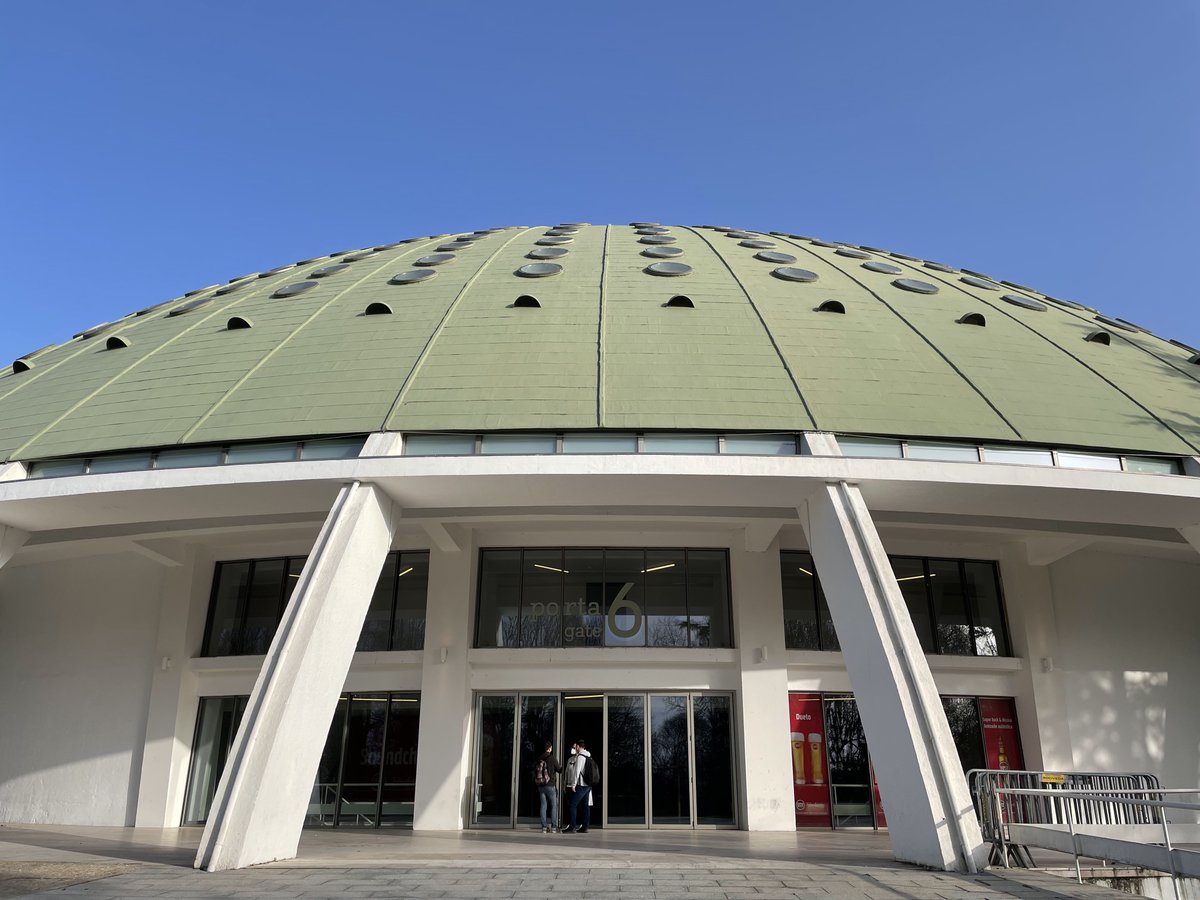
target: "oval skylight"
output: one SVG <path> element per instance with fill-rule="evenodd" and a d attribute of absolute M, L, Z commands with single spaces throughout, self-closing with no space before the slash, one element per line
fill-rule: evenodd
<path fill-rule="evenodd" d="M 319 268 L 309 273 L 309 277 L 318 278 L 326 277 L 332 275 L 350 268 L 349 264 L 344 263 L 340 263 Z"/>
<path fill-rule="evenodd" d="M 683 249 L 679 247 L 667 246 L 653 246 L 640 251 L 643 256 L 654 258 L 667 258 L 679 256 L 683 254 Z"/>
<path fill-rule="evenodd" d="M 473 245 L 469 242 L 461 241 L 454 241 L 449 243 L 439 245 L 435 249 L 439 252 L 455 252 L 467 249 Z"/>
<path fill-rule="evenodd" d="M 1040 302 L 1024 296 L 1013 294 L 1003 294 L 1001 299 L 1011 304 L 1034 311 L 1045 311 L 1049 308 L 1044 304 Z"/>
<path fill-rule="evenodd" d="M 743 239 L 752 239 L 756 236 L 750 233 L 742 231 L 737 231 L 729 230 L 731 231 L 726 231 L 724 236 L 740 240 Z"/>
<path fill-rule="evenodd" d="M 295 283 L 283 287 L 275 291 L 271 296 L 274 298 L 289 298 L 297 295 L 317 286 L 318 282 L 309 280 Z"/>
<path fill-rule="evenodd" d="M 174 317 L 184 314 L 201 307 L 211 302 L 213 297 L 195 299 L 171 310 L 167 313 L 167 317 Z"/>
<path fill-rule="evenodd" d="M 529 277 L 533 278 L 557 275 L 563 271 L 563 267 L 555 263 L 535 263 L 522 266 L 515 271 L 515 274 L 522 277 Z"/>
<path fill-rule="evenodd" d="M 783 266 L 772 270 L 771 274 L 775 277 L 784 280 L 795 282 L 808 283 L 816 281 L 819 278 L 817 274 L 809 270 L 787 266 Z"/>
<path fill-rule="evenodd" d="M 897 287 L 907 291 L 923 294 L 933 294 L 938 292 L 938 287 L 930 283 L 914 279 L 900 278 L 902 279 L 896 279 L 891 283 Z"/>
<path fill-rule="evenodd" d="M 925 261 L 923 264 L 925 268 L 946 273 L 954 273 L 959 271 L 955 268 L 941 263 L 929 261 Z"/>
<path fill-rule="evenodd" d="M 286 271 L 295 267 L 295 263 L 292 263 L 269 270 L 258 273 L 257 278 L 265 278 Z"/>
<path fill-rule="evenodd" d="M 899 267 L 891 264 L 878 261 L 871 261 L 863 263 L 862 267 L 874 272 L 889 274 L 899 274 L 904 270 Z"/>
<path fill-rule="evenodd" d="M 864 251 L 852 248 L 844 247 L 840 247 L 835 250 L 836 255 L 857 259 L 870 259 L 871 255 Z"/>
<path fill-rule="evenodd" d="M 541 247 L 533 250 L 526 254 L 526 258 L 539 259 L 550 259 L 563 257 L 570 252 L 568 248 L 562 247 Z"/>
<path fill-rule="evenodd" d="M 641 226 L 634 232 L 640 235 L 659 235 L 669 233 L 669 228 L 661 226 Z"/>
<path fill-rule="evenodd" d="M 796 262 L 797 258 L 793 255 L 784 252 L 766 251 L 755 253 L 754 258 L 765 262 L 777 264 L 788 264 Z"/>
<path fill-rule="evenodd" d="M 394 284 L 408 284 L 415 283 L 431 279 L 437 275 L 437 271 L 430 269 L 403 272 L 396 275 L 391 278 L 389 283 Z"/>
<path fill-rule="evenodd" d="M 646 267 L 644 271 L 650 274 L 670 277 L 687 275 L 692 271 L 692 267 L 684 263 L 670 262 L 655 262 Z"/>
<path fill-rule="evenodd" d="M 645 244 L 658 245 L 675 243 L 677 239 L 673 236 L 667 235 L 649 235 L 639 239 L 640 243 Z"/>
<path fill-rule="evenodd" d="M 372 250 L 364 250 L 347 255 L 343 257 L 344 261 L 348 263 L 358 261 L 373 256 L 375 252 Z"/>
<path fill-rule="evenodd" d="M 562 236 L 554 237 L 552 236 L 539 239 L 535 242 L 537 245 L 552 246 L 571 243 L 574 239 L 568 236 Z"/>
<path fill-rule="evenodd" d="M 775 247 L 776 243 L 772 241 L 753 239 L 749 240 L 743 240 L 739 242 L 739 246 L 754 249 L 765 249 Z"/>
<path fill-rule="evenodd" d="M 971 275 L 961 276 L 959 280 L 965 284 L 987 290 L 1000 290 L 1000 285 L 988 279 Z"/>
<path fill-rule="evenodd" d="M 1130 332 L 1137 333 L 1142 330 L 1130 324 L 1121 320 L 1098 314 L 1093 317 L 1101 323 Z"/>
<path fill-rule="evenodd" d="M 837 248 L 841 246 L 840 244 L 825 241 L 817 239 L 810 239 L 810 243 L 815 246 L 830 248 Z"/>
<path fill-rule="evenodd" d="M 414 265 L 425 266 L 437 266 L 452 261 L 457 258 L 453 254 L 447 253 L 437 253 L 419 258 L 414 261 Z"/>

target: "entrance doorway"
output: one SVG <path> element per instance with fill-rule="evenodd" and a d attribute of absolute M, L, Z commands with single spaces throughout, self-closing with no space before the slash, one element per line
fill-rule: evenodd
<path fill-rule="evenodd" d="M 564 764 L 572 743 L 582 739 L 600 767 L 601 778 L 596 790 L 591 827 L 676 828 L 737 828 L 732 695 L 709 693 L 621 692 L 577 691 L 560 694 L 480 694 L 476 703 L 474 803 L 471 824 L 509 828 L 539 823 L 538 794 L 532 779 L 533 767 L 547 740 L 554 743 L 556 757 Z"/>

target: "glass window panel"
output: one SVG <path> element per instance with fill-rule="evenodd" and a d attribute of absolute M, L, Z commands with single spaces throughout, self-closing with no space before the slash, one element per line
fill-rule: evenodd
<path fill-rule="evenodd" d="M 287 603 L 290 599 L 294 590 L 298 584 L 306 561 L 306 557 L 292 557 L 287 559 L 287 574 L 284 586 L 284 592 L 283 605 L 285 608 Z"/>
<path fill-rule="evenodd" d="M 522 570 L 521 615 L 521 647 L 562 647 L 562 612 L 564 567 L 562 550 L 526 550 L 523 555 Z"/>
<path fill-rule="evenodd" d="M 420 650 L 424 648 L 427 603 L 429 556 L 428 552 L 415 551 L 400 553 L 396 579 L 397 588 L 394 621 L 391 650 Z"/>
<path fill-rule="evenodd" d="M 554 757 L 561 762 L 562 758 L 557 742 L 557 714 L 559 695 L 522 695 L 520 701 L 520 730 L 518 752 L 517 805 L 517 822 L 535 823 L 540 821 L 540 793 L 533 781 L 532 775 L 536 762 L 543 752 L 547 742 L 554 744 Z"/>
<path fill-rule="evenodd" d="M 647 453 L 690 454 L 718 454 L 718 439 L 716 435 L 678 433 L 665 433 L 649 434 L 643 436 L 643 450 Z"/>
<path fill-rule="evenodd" d="M 1058 451 L 1058 464 L 1062 467 L 1067 467 L 1114 471 L 1119 471 L 1121 467 L 1121 461 L 1119 457 L 1085 453 Z"/>
<path fill-rule="evenodd" d="M 349 699 L 344 696 L 339 698 L 323 749 L 310 801 L 308 813 L 308 822 L 312 824 L 333 825 L 336 820 L 337 791 L 339 782 L 345 722 Z"/>
<path fill-rule="evenodd" d="M 79 475 L 84 473 L 85 459 L 71 459 L 69 460 L 52 460 L 33 463 L 30 467 L 28 477 L 33 478 L 58 477 L 72 475 Z"/>
<path fill-rule="evenodd" d="M 563 435 L 563 454 L 616 454 L 637 452 L 637 435 L 630 433 L 568 433 Z"/>
<path fill-rule="evenodd" d="M 342 783 L 337 816 L 339 824 L 375 825 L 377 819 L 380 775 L 388 703 L 386 695 L 355 695 L 350 698 L 344 758 L 342 764 Z"/>
<path fill-rule="evenodd" d="M 688 646 L 724 648 L 732 646 L 730 622 L 727 568 L 727 556 L 724 550 L 688 550 L 686 554 L 687 564 Z"/>
<path fill-rule="evenodd" d="M 519 647 L 519 604 L 520 598 L 521 550 L 486 550 L 481 553 L 481 571 L 479 597 L 478 625 L 476 643 L 477 647 Z"/>
<path fill-rule="evenodd" d="M 140 453 L 138 454 L 125 454 L 93 458 L 88 469 L 91 474 L 99 474 L 143 470 L 151 468 L 151 453 Z"/>
<path fill-rule="evenodd" d="M 840 651 L 840 642 L 833 623 L 824 591 L 818 575 L 816 580 L 817 594 L 817 604 L 821 649 L 828 651 Z"/>
<path fill-rule="evenodd" d="M 475 821 L 480 824 L 512 824 L 513 774 L 513 746 L 515 726 L 516 699 L 514 695 L 486 696 L 479 697 L 479 751 L 476 790 Z"/>
<path fill-rule="evenodd" d="M 902 458 L 900 441 L 891 439 L 870 438 L 838 435 L 837 439 L 838 445 L 843 455 L 849 457 Z"/>
<path fill-rule="evenodd" d="M 245 597 L 249 581 L 250 563 L 246 562 L 218 563 L 216 567 L 214 591 L 210 607 L 209 628 L 205 644 L 204 656 L 226 656 L 240 654 L 242 643 L 242 621 L 245 610 Z"/>
<path fill-rule="evenodd" d="M 557 441 L 555 434 L 483 434 L 481 452 L 485 455 L 494 454 L 498 455 L 533 454 L 552 454 L 556 452 Z"/>
<path fill-rule="evenodd" d="M 383 767 L 380 825 L 412 824 L 414 809 L 420 710 L 419 693 L 408 694 L 393 694 L 390 699 Z"/>
<path fill-rule="evenodd" d="M 241 652 L 247 654 L 266 654 L 281 618 L 286 568 L 284 559 L 268 559 L 254 561 L 247 600 L 245 627 Z"/>
<path fill-rule="evenodd" d="M 785 629 L 785 644 L 788 649 L 815 650 L 820 649 L 816 602 L 815 567 L 810 553 L 784 550 L 780 555 Z"/>
<path fill-rule="evenodd" d="M 907 447 L 907 456 L 911 459 L 942 461 L 979 461 L 979 454 L 977 446 L 943 443 L 909 441 Z"/>
<path fill-rule="evenodd" d="M 933 604 L 939 653 L 953 655 L 973 655 L 973 642 L 967 614 L 967 606 L 957 561 L 933 559 L 929 561 L 929 583 Z"/>
<path fill-rule="evenodd" d="M 604 632 L 603 549 L 568 549 L 564 553 L 563 645 L 568 647 L 601 646 Z"/>
<path fill-rule="evenodd" d="M 646 825 L 645 756 L 645 702 L 642 696 L 608 695 L 607 700 L 607 772 L 603 773 L 609 824 Z"/>
<path fill-rule="evenodd" d="M 405 456 L 439 456 L 474 455 L 476 440 L 474 434 L 410 434 L 405 436 L 404 451 Z"/>
<path fill-rule="evenodd" d="M 651 723 L 651 771 L 652 823 L 656 825 L 672 824 L 691 825 L 691 817 L 688 754 L 687 696 L 672 696 L 652 695 L 650 699 Z"/>
<path fill-rule="evenodd" d="M 851 695 L 826 695 L 824 699 L 825 727 L 825 745 L 828 756 L 829 776 L 833 807 L 833 827 L 870 827 L 874 824 L 870 765 L 865 736 L 855 700 Z"/>
<path fill-rule="evenodd" d="M 243 697 L 209 697 L 200 699 L 196 735 L 193 748 L 183 820 L 185 825 L 205 824 L 215 792 L 244 709 Z"/>
<path fill-rule="evenodd" d="M 922 558 L 907 557 L 890 557 L 889 559 L 918 637 L 925 653 L 938 653 L 934 639 L 930 613 L 930 601 L 924 561 Z"/>
<path fill-rule="evenodd" d="M 731 825 L 735 824 L 734 803 L 734 774 L 732 744 L 732 710 L 731 697 L 699 695 L 693 698 L 693 724 L 695 755 L 695 770 L 703 779 L 696 792 L 696 824 L 701 825 Z"/>
<path fill-rule="evenodd" d="M 1180 463 L 1174 459 L 1143 457 L 1125 457 L 1125 471 L 1155 474 L 1180 474 Z"/>
<path fill-rule="evenodd" d="M 648 646 L 673 646 L 682 647 L 688 645 L 688 627 L 686 597 L 686 575 L 684 554 L 682 550 L 652 550 L 646 550 L 645 605 Z"/>
<path fill-rule="evenodd" d="M 606 646 L 646 646 L 645 599 L 644 595 L 645 569 L 645 551 L 638 549 L 609 549 L 605 555 L 605 623 L 604 642 Z"/>
<path fill-rule="evenodd" d="M 301 459 L 308 460 L 317 460 L 355 458 L 360 454 L 364 441 L 362 437 L 336 439 L 304 442 L 301 447 Z"/>
<path fill-rule="evenodd" d="M 1050 450 L 1045 448 L 1023 448 L 984 446 L 983 453 L 985 462 L 1030 465 L 1053 466 L 1053 456 Z"/>
<path fill-rule="evenodd" d="M 973 697 L 955 697 L 943 696 L 941 700 L 949 726 L 964 772 L 977 768 L 986 768 L 986 763 L 977 700 Z"/>
<path fill-rule="evenodd" d="M 965 561 L 964 567 L 973 631 L 975 653 L 981 656 L 1006 656 L 1010 654 L 1004 620 L 997 567 L 993 562 Z"/>
<path fill-rule="evenodd" d="M 795 436 L 791 434 L 768 434 L 758 435 L 736 434 L 726 434 L 724 441 L 724 452 L 728 454 L 751 455 L 795 455 L 797 451 L 797 444 Z"/>
<path fill-rule="evenodd" d="M 251 444 L 230 446 L 227 450 L 225 460 L 226 464 L 246 464 L 296 460 L 297 443 L 273 443 L 271 444 Z"/>
<path fill-rule="evenodd" d="M 392 626 L 392 618 L 398 559 L 398 554 L 393 552 L 388 554 L 375 587 L 359 638 L 356 650 L 360 652 L 384 651 L 389 649 Z"/>
<path fill-rule="evenodd" d="M 219 465 L 222 461 L 223 447 L 210 447 L 188 448 L 164 450 L 158 452 L 154 467 L 162 469 L 195 467 Z"/>

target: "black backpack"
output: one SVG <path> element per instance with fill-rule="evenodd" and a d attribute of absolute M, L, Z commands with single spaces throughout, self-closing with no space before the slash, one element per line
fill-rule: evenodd
<path fill-rule="evenodd" d="M 588 785 L 593 786 L 597 784 L 600 780 L 600 772 L 599 767 L 592 756 L 586 758 L 584 770 L 584 778 Z"/>

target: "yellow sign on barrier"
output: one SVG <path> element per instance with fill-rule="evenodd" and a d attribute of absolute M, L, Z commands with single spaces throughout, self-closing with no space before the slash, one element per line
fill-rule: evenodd
<path fill-rule="evenodd" d="M 1046 784 L 1064 784 L 1066 779 L 1064 774 L 1058 773 L 1042 773 L 1040 777 L 1041 783 Z"/>

